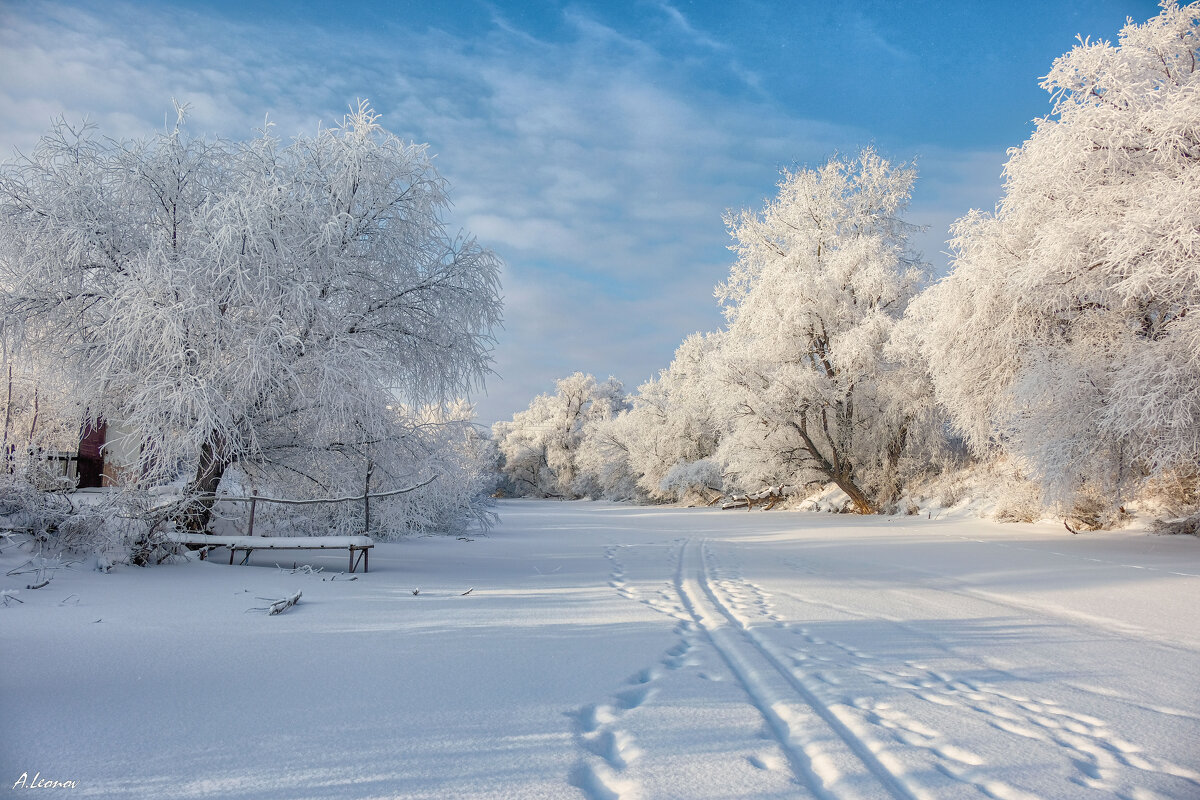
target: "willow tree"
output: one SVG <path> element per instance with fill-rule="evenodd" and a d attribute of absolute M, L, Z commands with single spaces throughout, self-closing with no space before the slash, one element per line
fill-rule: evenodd
<path fill-rule="evenodd" d="M 58 122 L 29 155 L 3 165 L 0 176 L 0 317 L 15 358 L 26 352 L 57 364 L 92 418 L 116 419 L 134 427 L 142 439 L 140 473 L 152 482 L 190 469 L 189 492 L 209 496 L 233 463 L 270 463 L 276 448 L 368 447 L 390 435 L 398 396 L 410 403 L 445 400 L 479 383 L 488 369 L 492 328 L 500 322 L 499 261 L 492 252 L 446 229 L 447 189 L 424 145 L 405 143 L 383 129 L 365 101 L 336 126 L 284 143 L 267 128 L 246 142 L 189 136 L 181 108 L 176 125 L 151 139 L 119 142 L 98 136 L 95 128 Z M 206 505 L 192 522 L 205 526 L 210 510 Z"/>

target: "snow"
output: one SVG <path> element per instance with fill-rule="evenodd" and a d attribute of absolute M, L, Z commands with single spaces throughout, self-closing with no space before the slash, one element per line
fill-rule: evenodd
<path fill-rule="evenodd" d="M 0 608 L 0 794 L 21 778 L 78 782 L 70 795 L 124 798 L 827 798 L 1077 798 L 1098 796 L 1181 798 L 1200 795 L 1200 625 L 1200 541 L 1135 532 L 1068 534 L 1060 524 L 1006 525 L 960 517 L 862 517 L 794 512 L 743 512 L 520 500 L 501 503 L 501 524 L 485 538 L 428 537 L 375 545 L 370 574 L 346 576 L 336 554 L 301 553 L 319 572 L 276 569 L 277 553 L 256 553 L 245 568 L 201 561 L 143 569 L 58 569 L 45 589 L 25 590 L 27 575 L 0 577 L 0 590 L 20 589 L 23 603 Z M 246 612 L 302 591 L 304 600 L 280 616 Z M 9 546 L 0 557 L 5 572 L 29 559 Z"/>
<path fill-rule="evenodd" d="M 317 537 L 305 536 L 290 537 L 276 536 L 216 536 L 198 533 L 179 532 L 171 534 L 171 540 L 189 544 L 261 549 L 316 548 L 349 548 L 372 547 L 374 543 L 372 537 L 361 535 L 321 536 Z"/>

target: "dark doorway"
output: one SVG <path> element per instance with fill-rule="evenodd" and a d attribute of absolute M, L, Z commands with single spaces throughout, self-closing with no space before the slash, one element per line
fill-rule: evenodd
<path fill-rule="evenodd" d="M 81 434 L 78 458 L 78 488 L 98 488 L 102 486 L 104 465 L 102 449 L 106 439 L 106 423 L 102 422 L 97 427 L 85 426 Z"/>

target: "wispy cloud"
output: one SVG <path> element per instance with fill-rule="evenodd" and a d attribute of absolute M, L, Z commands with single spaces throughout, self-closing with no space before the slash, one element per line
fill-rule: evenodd
<path fill-rule="evenodd" d="M 696 29 L 682 12 L 667 2 L 661 2 L 656 5 L 670 20 L 675 26 L 697 44 L 719 52 L 725 51 L 729 49 L 727 45 Z"/>
<path fill-rule="evenodd" d="M 767 99 L 769 95 L 765 90 L 761 76 L 753 70 L 745 66 L 732 52 L 733 48 L 729 45 L 698 29 L 679 9 L 667 2 L 660 2 L 655 5 L 667 18 L 674 28 L 684 35 L 690 45 L 709 50 L 724 58 L 725 67 L 760 99 Z"/>
<path fill-rule="evenodd" d="M 855 10 L 848 15 L 849 24 L 853 31 L 855 37 L 865 49 L 876 54 L 881 53 L 896 61 L 907 62 L 914 59 L 914 54 L 899 44 L 892 38 L 887 37 L 881 33 L 875 24 L 860 10 Z"/>

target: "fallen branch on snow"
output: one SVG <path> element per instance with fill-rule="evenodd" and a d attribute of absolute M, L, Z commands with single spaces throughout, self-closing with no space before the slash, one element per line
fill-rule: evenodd
<path fill-rule="evenodd" d="M 263 597 L 257 597 L 256 599 L 267 601 L 269 605 L 265 607 L 258 607 L 246 610 L 249 611 L 267 611 L 268 615 L 277 615 L 298 604 L 299 600 L 302 594 L 299 590 L 296 593 L 288 597 L 279 599 L 274 599 Z"/>
<path fill-rule="evenodd" d="M 296 574 L 301 573 L 310 575 L 314 575 L 323 571 L 324 567 L 317 567 L 315 568 L 310 565 L 294 566 L 290 569 L 284 568 L 276 563 L 275 565 L 281 573 L 292 574 Z"/>
<path fill-rule="evenodd" d="M 754 494 L 734 495 L 721 506 L 722 510 L 730 510 L 744 507 L 750 510 L 756 505 L 765 503 L 765 510 L 770 510 L 794 491 L 793 487 L 778 486 L 765 488 Z"/>

